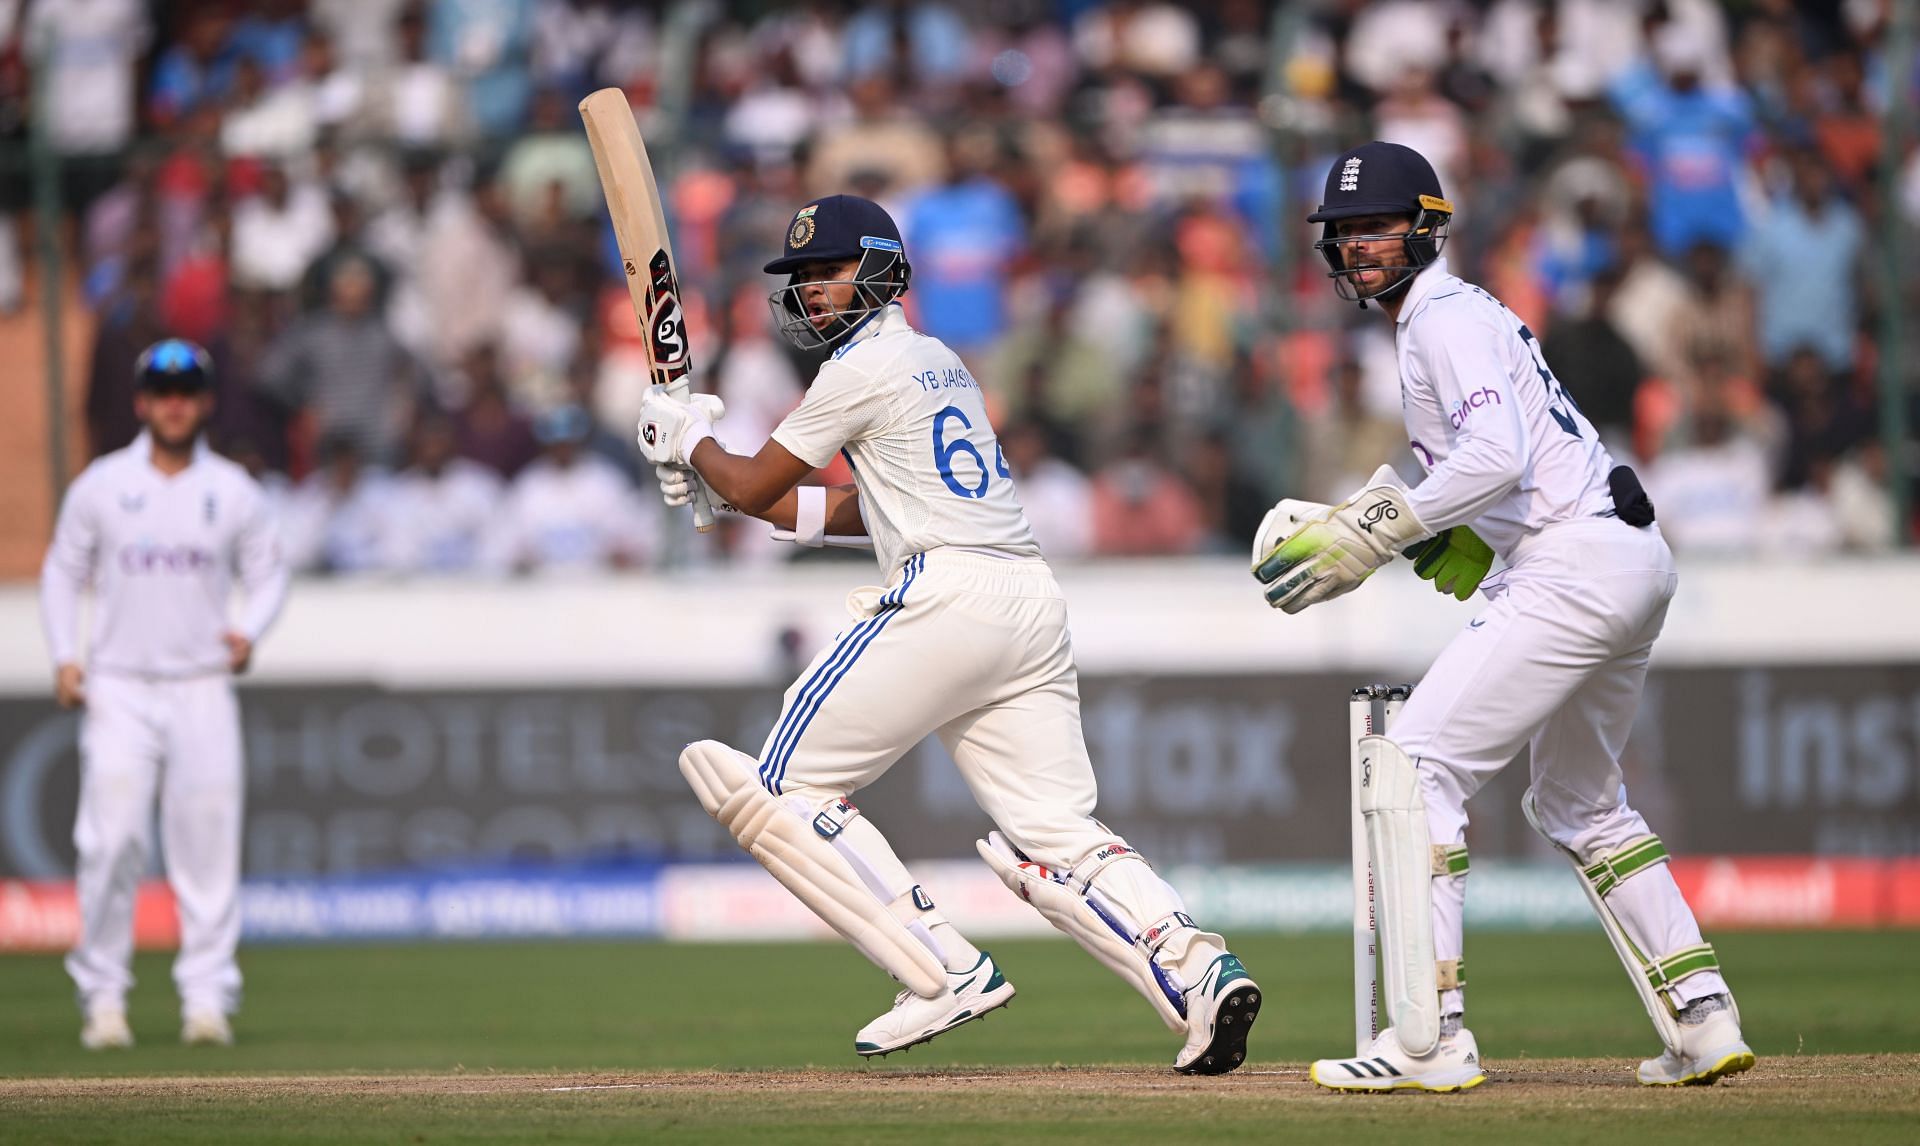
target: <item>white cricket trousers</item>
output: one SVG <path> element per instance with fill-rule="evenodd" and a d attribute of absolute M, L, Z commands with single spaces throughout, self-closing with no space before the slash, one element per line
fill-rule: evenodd
<path fill-rule="evenodd" d="M 1671 552 L 1655 525 L 1638 529 L 1611 517 L 1555 523 L 1516 546 L 1488 607 L 1447 645 L 1407 702 L 1389 734 L 1417 763 L 1433 844 L 1464 844 L 1467 800 L 1529 745 L 1532 788 L 1543 827 L 1584 861 L 1650 831 L 1643 818 L 1628 805 L 1619 762 L 1639 706 L 1652 644 L 1661 631 L 1678 579 Z M 1664 863 L 1621 883 L 1606 900 L 1641 950 L 1655 955 L 1701 943 L 1697 922 Z M 1465 876 L 1433 880 L 1435 955 L 1442 961 L 1461 957 Z M 1703 971 L 1678 982 L 1674 992 L 1682 1002 L 1727 990 L 1719 971 Z M 1462 1011 L 1463 991 L 1443 991 L 1442 1013 Z"/>
<path fill-rule="evenodd" d="M 227 1015 L 237 1009 L 242 981 L 235 957 L 240 931 L 238 892 L 241 852 L 243 773 L 238 707 L 231 679 L 223 674 L 177 679 L 138 678 L 97 671 L 89 676 L 81 736 L 81 781 L 75 832 L 81 936 L 65 963 L 76 984 L 82 1007 L 121 1004 L 131 985 L 135 894 L 152 854 L 153 808 L 158 797 L 160 842 L 180 918 L 181 944 L 173 969 L 183 1011 L 213 1010 Z"/>
<path fill-rule="evenodd" d="M 762 782 L 776 794 L 800 794 L 818 802 L 850 794 L 879 778 L 899 757 L 931 733 L 938 733 L 982 809 L 1015 844 L 1037 861 L 1064 870 L 1116 836 L 1092 818 L 1097 788 L 1082 731 L 1076 673 L 1069 643 L 1065 602 L 1048 564 L 1038 559 L 1011 559 L 945 547 L 908 557 L 888 587 L 855 590 L 848 606 L 859 620 L 819 654 L 786 693 L 782 714 L 760 755 Z"/>

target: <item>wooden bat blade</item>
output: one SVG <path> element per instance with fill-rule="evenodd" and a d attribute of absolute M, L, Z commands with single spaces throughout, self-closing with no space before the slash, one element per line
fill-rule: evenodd
<path fill-rule="evenodd" d="M 605 87 L 587 96 L 579 105 L 621 255 L 624 274 L 655 383 L 666 386 L 669 393 L 684 400 L 689 388 L 692 360 L 683 307 L 661 197 L 649 157 L 623 90 Z M 702 533 L 714 527 L 714 513 L 703 485 L 694 482 L 694 514 L 696 526 Z"/>

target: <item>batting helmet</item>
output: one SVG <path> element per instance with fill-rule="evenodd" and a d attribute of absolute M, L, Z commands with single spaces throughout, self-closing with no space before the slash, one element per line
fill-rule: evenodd
<path fill-rule="evenodd" d="M 790 275 L 788 284 L 768 296 L 778 326 L 791 343 L 809 350 L 831 345 L 853 330 L 860 322 L 905 292 L 912 273 L 898 228 L 884 208 L 870 200 L 845 194 L 820 198 L 799 209 L 786 231 L 783 254 L 763 266 L 766 273 Z M 830 323 L 817 327 L 802 296 L 806 284 L 798 279 L 800 269 L 811 264 L 855 261 L 859 262 L 850 281 L 854 287 L 854 306 L 839 309 Z"/>
<path fill-rule="evenodd" d="M 1323 224 L 1322 238 L 1314 244 L 1329 264 L 1339 295 L 1352 301 L 1386 297 L 1405 289 L 1415 274 L 1436 259 L 1444 243 L 1453 210 L 1430 163 L 1415 150 L 1399 144 L 1371 140 L 1338 156 L 1328 173 L 1322 204 L 1306 221 Z M 1402 235 L 1408 260 L 1404 267 L 1351 266 L 1342 247 L 1396 237 L 1390 234 L 1336 235 L 1338 220 L 1379 215 L 1403 216 L 1412 220 L 1412 227 Z M 1354 277 L 1361 270 L 1397 271 L 1386 285 L 1363 295 Z"/>

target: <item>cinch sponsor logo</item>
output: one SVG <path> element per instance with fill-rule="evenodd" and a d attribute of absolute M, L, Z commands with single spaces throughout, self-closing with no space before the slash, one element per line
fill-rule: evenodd
<path fill-rule="evenodd" d="M 1450 423 L 1455 430 L 1460 429 L 1473 411 L 1488 405 L 1501 404 L 1502 400 L 1499 393 L 1489 388 L 1484 389 L 1468 396 L 1462 402 L 1456 403 L 1450 412 Z"/>
<path fill-rule="evenodd" d="M 119 553 L 119 565 L 124 572 L 133 575 L 157 573 L 194 573 L 208 571 L 217 567 L 217 559 L 211 551 L 192 546 L 167 546 L 142 543 L 123 546 Z"/>

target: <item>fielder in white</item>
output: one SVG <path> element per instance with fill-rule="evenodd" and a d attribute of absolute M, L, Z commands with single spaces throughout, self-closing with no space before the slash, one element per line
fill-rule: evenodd
<path fill-rule="evenodd" d="M 1460 1090 L 1484 1080 L 1474 1039 L 1464 1024 L 1463 904 L 1467 871 L 1465 802 L 1526 746 L 1531 746 L 1531 784 L 1523 805 L 1529 822 L 1571 860 L 1665 1047 L 1637 1076 L 1646 1085 L 1702 1084 L 1755 1064 L 1719 963 L 1667 868 L 1667 851 L 1626 799 L 1619 761 L 1639 703 L 1651 649 L 1678 583 L 1673 560 L 1633 472 L 1615 462 L 1551 373 L 1528 327 L 1489 293 L 1448 273 L 1439 253 L 1452 211 L 1428 162 L 1407 147 L 1374 141 L 1341 155 L 1329 173 L 1323 205 L 1308 221 L 1325 224 L 1320 248 L 1343 298 L 1378 304 L 1394 322 L 1406 425 L 1426 480 L 1408 490 L 1384 466 L 1370 485 L 1335 507 L 1283 502 L 1270 514 L 1254 544 L 1255 571 L 1270 604 L 1291 613 L 1350 591 L 1380 566 L 1404 552 L 1436 587 L 1464 599 L 1483 581 L 1497 552 L 1506 568 L 1482 587 L 1491 604 L 1447 645 L 1386 736 L 1362 738 L 1361 802 L 1380 909 L 1383 994 L 1391 1024 L 1361 1056 L 1313 1063 L 1313 1081 L 1338 1090 Z"/>
<path fill-rule="evenodd" d="M 67 491 L 41 577 L 43 625 L 56 668 L 56 697 L 64 707 L 82 707 L 80 791 L 75 833 L 81 936 L 66 960 L 84 1016 L 82 1043 L 91 1050 L 133 1045 L 124 1001 L 132 983 L 134 895 L 151 859 L 153 809 L 158 798 L 160 843 L 180 916 L 181 943 L 173 974 L 182 1004 L 183 1042 L 228 1045 L 242 986 L 235 955 L 240 929 L 237 899 L 241 852 L 243 763 L 233 675 L 242 671 L 285 598 L 287 573 L 262 491 L 240 466 L 213 454 L 200 436 L 213 407 L 210 360 L 199 346 L 177 339 L 154 344 L 139 359 L 136 410 L 146 429 L 130 446 L 93 461 Z M 94 599 L 85 669 L 76 649 L 80 600 L 90 585 Z M 245 611 L 236 624 L 228 621 L 229 594 L 236 574 L 245 592 Z"/>
<path fill-rule="evenodd" d="M 679 764 L 708 811 L 799 899 L 905 987 L 890 1009 L 857 1032 L 856 1053 L 877 1056 L 924 1042 L 1006 1003 L 1015 991 L 998 966 L 944 918 L 881 834 L 848 800 L 928 734 L 939 734 L 996 830 L 977 851 L 1012 890 L 1141 992 L 1183 1044 L 1173 1063 L 1181 1073 L 1218 1074 L 1240 1065 L 1261 992 L 1220 936 L 1199 930 L 1176 893 L 1124 839 L 1094 818 L 1095 778 L 1084 742 L 1063 597 L 1031 536 L 977 384 L 951 349 L 910 327 L 898 301 L 911 273 L 894 221 L 874 202 L 834 195 L 801 208 L 768 272 L 790 277 L 770 298 L 783 332 L 800 346 L 836 347 L 801 403 L 753 458 L 728 453 L 711 435 L 721 405 L 707 394 L 679 404 L 656 387 L 643 406 L 639 437 L 671 505 L 688 500 L 690 467 L 724 500 L 802 544 L 870 543 L 890 581 L 849 596 L 854 620 L 787 691 L 778 724 L 756 758 L 711 740 L 688 745 Z M 796 486 L 842 453 L 856 481 L 834 488 Z"/>

